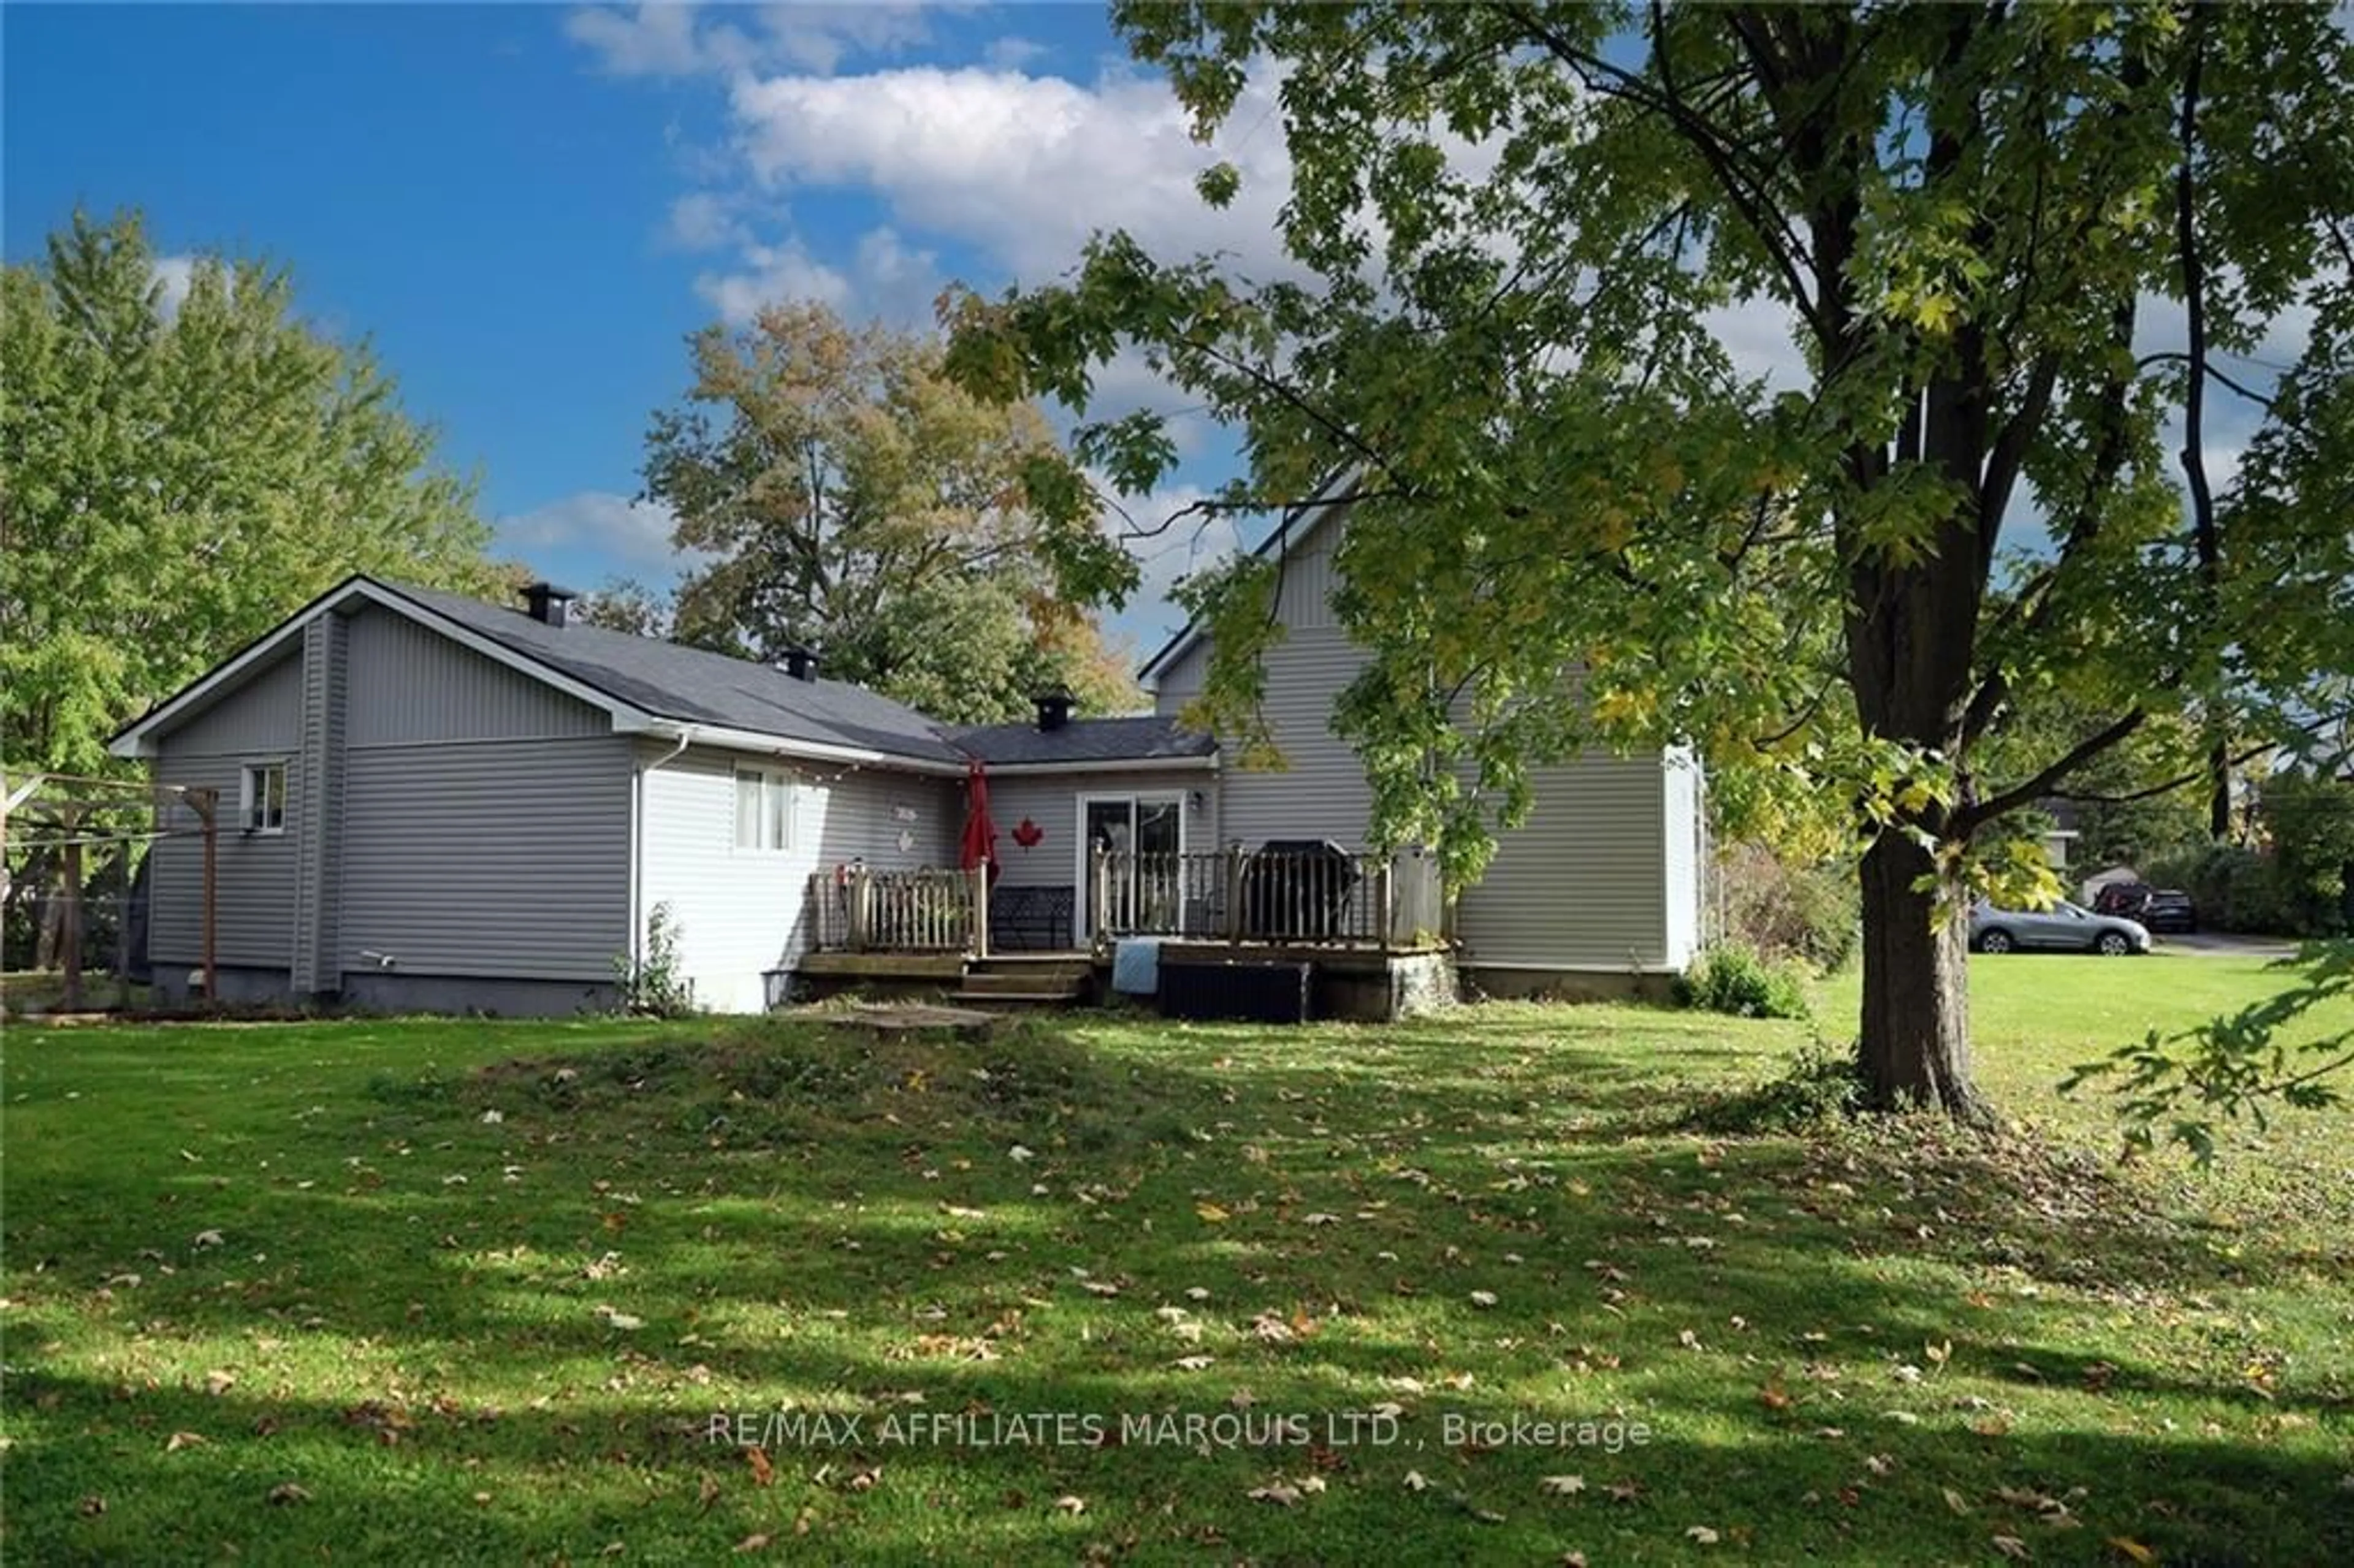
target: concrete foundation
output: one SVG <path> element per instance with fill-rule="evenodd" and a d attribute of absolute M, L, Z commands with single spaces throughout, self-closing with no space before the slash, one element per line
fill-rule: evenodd
<path fill-rule="evenodd" d="M 1467 1001 L 1515 1000 L 1575 1002 L 1638 1002 L 1662 1004 L 1672 1002 L 1673 973 L 1624 970 L 1577 970 L 1466 964 L 1462 969 L 1462 992 Z"/>
<path fill-rule="evenodd" d="M 237 1006 L 286 1006 L 292 1002 L 290 969 L 220 965 L 216 969 L 217 1001 Z M 203 998 L 202 967 L 157 959 L 154 963 L 152 985 L 154 1001 L 164 1007 L 180 1007 Z"/>
<path fill-rule="evenodd" d="M 618 1003 L 617 989 L 610 982 L 504 978 L 416 975 L 391 971 L 346 971 L 343 974 L 340 1003 L 346 1008 L 370 1012 L 448 1014 L 527 1017 L 557 1017 L 610 1011 Z"/>
<path fill-rule="evenodd" d="M 416 975 L 391 971 L 345 971 L 338 994 L 297 998 L 288 969 L 220 965 L 217 969 L 218 1001 L 236 1007 L 302 1007 L 369 1012 L 535 1017 L 567 1016 L 610 1010 L 618 999 L 610 983 L 508 978 Z M 158 960 L 154 967 L 154 990 L 158 1005 L 183 1007 L 201 996 L 201 970 L 194 966 Z"/>

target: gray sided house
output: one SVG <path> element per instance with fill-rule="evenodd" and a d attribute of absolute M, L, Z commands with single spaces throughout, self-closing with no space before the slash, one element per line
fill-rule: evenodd
<path fill-rule="evenodd" d="M 1269 656 L 1269 712 L 1288 768 L 1263 772 L 1225 766 L 1215 742 L 1180 725 L 1209 651 L 1189 630 L 1146 667 L 1158 693 L 1153 715 L 1089 719 L 1042 700 L 1036 722 L 958 729 L 819 673 L 811 657 L 774 668 L 580 624 L 561 591 L 536 585 L 522 609 L 353 577 L 119 734 L 113 751 L 151 760 L 156 782 L 218 790 L 214 935 L 220 996 L 229 1001 L 330 1000 L 387 1010 L 563 1013 L 612 1001 L 616 962 L 642 957 L 650 916 L 666 910 L 696 1001 L 729 1012 L 772 1006 L 813 953 L 841 948 L 848 889 L 907 889 L 895 907 L 933 946 L 1074 952 L 1108 930 L 1197 932 L 1204 896 L 1155 897 L 1156 863 L 1190 877 L 1274 840 L 1363 842 L 1369 795 L 1357 758 L 1329 729 L 1330 709 L 1359 661 L 1330 615 L 1331 532 L 1294 521 L 1267 547 L 1288 552 L 1280 608 L 1289 633 Z M 1696 768 L 1673 754 L 1587 758 L 1543 771 L 1532 821 L 1504 837 L 1488 877 L 1462 895 L 1451 927 L 1461 968 L 1486 991 L 1609 991 L 1683 967 L 1699 940 L 1700 785 Z M 202 852 L 192 811 L 172 806 L 154 853 L 151 948 L 159 987 L 175 997 L 201 979 Z M 986 923 L 946 924 L 922 902 L 970 892 L 955 873 L 973 764 L 985 768 L 999 865 Z"/>

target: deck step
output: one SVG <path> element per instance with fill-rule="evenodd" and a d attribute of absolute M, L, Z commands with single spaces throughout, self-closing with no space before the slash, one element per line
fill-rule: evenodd
<path fill-rule="evenodd" d="M 1048 969 L 1035 969 L 1010 971 L 976 966 L 963 977 L 963 987 L 968 992 L 999 994 L 1042 994 L 1053 992 L 1076 993 L 1087 985 L 1091 972 L 1083 967 Z"/>
<path fill-rule="evenodd" d="M 1079 992 L 1075 989 L 1068 991 L 963 991 L 952 993 L 949 1000 L 963 1007 L 980 1009 L 997 1007 L 1024 1008 L 1067 1007 L 1080 1001 Z"/>
<path fill-rule="evenodd" d="M 970 996 L 1076 996 L 1088 983 L 1085 971 L 1075 975 L 1002 975 L 992 970 L 972 970 L 965 979 L 965 992 Z"/>

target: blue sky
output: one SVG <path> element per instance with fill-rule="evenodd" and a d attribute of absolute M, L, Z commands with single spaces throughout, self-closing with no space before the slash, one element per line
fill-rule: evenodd
<path fill-rule="evenodd" d="M 685 334 L 776 297 L 822 297 L 849 313 L 921 322 L 949 279 L 990 288 L 1060 270 L 1096 224 L 1124 224 L 1161 248 L 1219 247 L 1269 259 L 1276 178 L 1229 214 L 1212 214 L 1190 196 L 1193 172 L 1235 149 L 1194 147 L 1162 84 L 1136 75 L 1094 5 L 760 7 L 27 5 L 5 6 L 5 242 L 10 260 L 30 257 L 75 207 L 143 208 L 159 253 L 260 253 L 294 269 L 304 310 L 339 335 L 369 337 L 455 466 L 476 471 L 504 552 L 582 587 L 620 572 L 663 582 L 674 572 L 663 518 L 632 503 L 647 415 L 684 387 Z M 1159 595 L 1177 574 L 1234 541 L 1217 534 L 1155 545 L 1145 599 L 1115 624 L 1146 651 L 1177 620 Z M 1155 504 L 1172 507 L 1223 476 L 1231 450 L 1215 430 L 1186 431 L 1189 465 Z M 1245 168 L 1280 174 L 1281 137 L 1246 114 L 1235 134 Z M 1160 396 L 1137 366 L 1114 374 L 1115 396 L 1141 403 Z"/>

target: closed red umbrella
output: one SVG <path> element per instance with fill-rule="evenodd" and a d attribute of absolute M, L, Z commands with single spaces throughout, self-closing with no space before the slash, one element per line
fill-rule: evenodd
<path fill-rule="evenodd" d="M 990 814 L 987 782 L 982 764 L 976 759 L 968 766 L 968 811 L 960 842 L 960 866 L 968 871 L 985 863 L 994 874 L 998 862 L 994 847 L 998 833 Z"/>

